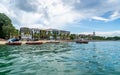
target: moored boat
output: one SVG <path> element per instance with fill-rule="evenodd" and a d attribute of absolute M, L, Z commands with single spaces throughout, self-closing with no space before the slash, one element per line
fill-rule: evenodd
<path fill-rule="evenodd" d="M 43 44 L 43 42 L 31 41 L 27 42 L 26 43 L 26 44 L 31 45 L 38 45 Z"/>
<path fill-rule="evenodd" d="M 87 40 L 77 40 L 76 43 L 84 44 L 88 44 L 89 41 Z"/>
<path fill-rule="evenodd" d="M 53 42 L 49 41 L 51 42 L 45 42 L 48 43 L 61 43 L 57 41 L 55 42 Z"/>
<path fill-rule="evenodd" d="M 10 39 L 9 39 L 6 44 L 7 45 L 21 45 L 22 43 L 18 40 L 20 39 L 14 38 Z"/>
<path fill-rule="evenodd" d="M 23 43 L 19 42 L 7 42 L 6 45 L 21 45 Z"/>

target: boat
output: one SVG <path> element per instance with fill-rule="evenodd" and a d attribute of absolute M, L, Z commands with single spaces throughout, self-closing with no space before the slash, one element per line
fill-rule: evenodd
<path fill-rule="evenodd" d="M 38 45 L 43 44 L 43 42 L 31 41 L 27 42 L 26 43 L 26 44 L 31 45 Z"/>
<path fill-rule="evenodd" d="M 7 42 L 6 45 L 21 45 L 23 43 L 19 42 Z"/>
<path fill-rule="evenodd" d="M 21 45 L 22 44 L 18 39 L 14 38 L 10 39 L 9 39 L 6 44 L 7 45 Z"/>
<path fill-rule="evenodd" d="M 57 41 L 55 42 L 53 42 L 49 41 L 51 42 L 45 42 L 48 43 L 61 43 Z"/>
<path fill-rule="evenodd" d="M 55 44 L 56 43 L 60 43 L 60 41 L 51 40 L 46 42 L 47 43 L 51 43 Z"/>
<path fill-rule="evenodd" d="M 56 44 L 61 42 L 47 42 L 45 43 L 52 44 Z"/>
<path fill-rule="evenodd" d="M 89 41 L 87 40 L 77 40 L 76 43 L 84 44 L 88 44 Z"/>

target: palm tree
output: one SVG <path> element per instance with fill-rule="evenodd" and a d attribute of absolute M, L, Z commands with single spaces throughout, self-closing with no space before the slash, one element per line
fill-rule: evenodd
<path fill-rule="evenodd" d="M 33 34 L 33 38 L 37 40 L 39 39 L 39 33 L 34 32 L 36 33 Z"/>
<path fill-rule="evenodd" d="M 67 41 L 70 37 L 70 35 L 68 34 L 66 34 L 66 39 Z"/>
<path fill-rule="evenodd" d="M 46 30 L 41 30 L 40 33 L 40 38 L 45 39 L 47 37 L 46 34 Z"/>
<path fill-rule="evenodd" d="M 53 37 L 56 41 L 58 35 L 57 32 L 53 32 Z"/>
<path fill-rule="evenodd" d="M 47 38 L 50 39 L 51 33 L 52 32 L 48 31 Z"/>
<path fill-rule="evenodd" d="M 59 37 L 60 35 L 60 40 L 64 39 L 63 38 L 63 34 L 61 32 L 60 34 Z"/>

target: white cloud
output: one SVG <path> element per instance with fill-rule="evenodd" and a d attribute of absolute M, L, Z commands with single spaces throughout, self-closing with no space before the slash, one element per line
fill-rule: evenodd
<path fill-rule="evenodd" d="M 93 16 L 93 19 L 98 20 L 104 21 L 108 21 L 109 20 L 102 17 L 99 17 L 95 16 L 94 18 Z"/>
<path fill-rule="evenodd" d="M 110 16 L 110 20 L 114 20 L 120 18 L 120 12 L 116 11 Z"/>
<path fill-rule="evenodd" d="M 97 35 L 102 36 L 120 36 L 120 31 L 111 31 L 107 32 L 96 32 Z"/>
<path fill-rule="evenodd" d="M 120 18 L 120 12 L 116 11 L 114 12 L 113 13 L 113 14 L 109 16 L 109 18 L 100 17 L 96 16 L 92 18 L 96 20 L 105 21 L 106 22 L 115 20 L 119 18 Z"/>
<path fill-rule="evenodd" d="M 106 32 L 98 31 L 94 33 L 97 35 L 95 36 L 102 36 L 109 37 L 120 36 L 120 31 L 108 31 Z M 93 34 L 93 32 L 83 32 L 78 34 L 84 34 L 88 35 L 89 34 Z"/>
<path fill-rule="evenodd" d="M 108 22 L 109 21 L 115 20 L 119 18 L 120 18 L 120 1 L 118 0 L 105 0 L 107 1 L 99 0 L 94 0 L 90 1 L 86 0 L 2 0 L 0 3 L 0 12 L 5 13 L 12 19 L 14 25 L 17 27 L 27 26 L 31 27 L 35 26 L 33 27 L 52 28 L 61 28 L 65 26 L 68 26 L 69 23 L 72 23 L 76 21 L 80 21 L 86 19 L 92 19 L 104 21 Z M 109 11 L 111 11 L 114 13 L 108 17 L 110 18 L 105 18 L 101 16 L 104 15 L 104 14 Z"/>

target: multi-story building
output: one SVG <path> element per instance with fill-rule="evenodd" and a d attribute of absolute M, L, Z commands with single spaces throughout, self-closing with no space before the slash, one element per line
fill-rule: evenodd
<path fill-rule="evenodd" d="M 50 34 L 49 39 L 59 39 L 57 40 L 64 39 L 68 39 L 68 37 L 67 36 L 71 34 L 69 33 L 71 32 L 62 30 L 54 29 L 48 29 L 46 30 L 48 35 L 49 34 Z"/>
<path fill-rule="evenodd" d="M 70 39 L 69 34 L 70 36 L 70 31 L 60 30 L 60 33 L 61 39 L 65 40 Z M 62 35 L 62 36 L 61 37 L 61 35 Z"/>
<path fill-rule="evenodd" d="M 26 27 L 22 27 L 21 29 L 20 27 L 21 39 L 23 40 L 32 39 L 32 33 L 30 29 Z"/>
<path fill-rule="evenodd" d="M 78 39 L 84 38 L 85 39 L 92 40 L 92 39 L 95 35 L 96 37 L 95 32 L 91 33 L 93 34 L 79 34 Z"/>
<path fill-rule="evenodd" d="M 32 39 L 35 40 L 40 39 L 40 37 L 41 29 L 35 28 L 31 28 L 30 30 L 32 34 Z"/>
<path fill-rule="evenodd" d="M 47 33 L 48 36 L 49 34 L 49 39 L 60 39 L 59 35 L 60 33 L 60 31 L 56 29 L 46 29 Z"/>
<path fill-rule="evenodd" d="M 30 39 L 34 40 L 35 39 L 48 39 L 52 40 L 57 39 L 55 40 L 59 39 L 58 40 L 62 39 L 66 40 L 64 39 L 69 39 L 69 37 L 67 37 L 71 34 L 69 33 L 71 32 L 62 30 L 54 29 L 46 29 L 46 30 L 34 28 L 29 28 L 24 27 L 20 28 L 21 35 L 21 39 L 26 39 L 24 40 Z"/>

